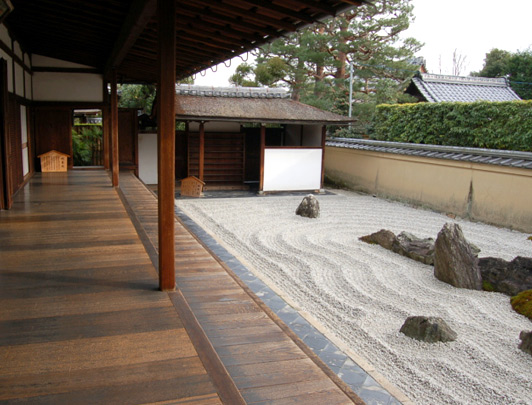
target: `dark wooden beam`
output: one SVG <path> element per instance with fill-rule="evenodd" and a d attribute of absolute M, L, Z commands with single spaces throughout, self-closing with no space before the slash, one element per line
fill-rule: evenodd
<path fill-rule="evenodd" d="M 118 131 L 118 108 L 117 85 L 117 79 L 116 70 L 113 69 L 111 76 L 111 123 L 112 131 L 111 129 L 112 147 L 112 185 L 117 188 L 119 184 L 119 154 Z"/>
<path fill-rule="evenodd" d="M 156 13 L 157 0 L 134 0 L 131 6 L 128 14 L 121 29 L 120 33 L 109 58 L 106 63 L 104 73 L 107 74 L 111 69 L 120 65 L 129 50 L 141 34 L 148 22 Z"/>
<path fill-rule="evenodd" d="M 305 13 L 292 10 L 292 9 L 284 7 L 274 4 L 270 1 L 262 0 L 241 0 L 241 2 L 258 7 L 261 9 L 270 10 L 277 13 L 302 21 L 308 24 L 312 24 L 315 20 L 312 17 Z"/>
<path fill-rule="evenodd" d="M 232 15 L 242 19 L 244 21 L 249 21 L 263 25 L 268 25 L 272 27 L 291 31 L 295 30 L 295 26 L 292 23 L 270 17 L 256 13 L 255 8 L 249 9 L 245 9 L 233 6 L 228 2 L 223 3 L 210 0 L 194 0 L 194 4 L 202 4 L 212 9 L 216 9 L 221 13 L 227 15 Z"/>
<path fill-rule="evenodd" d="M 264 124 L 262 124 L 260 130 L 260 174 L 259 191 L 263 191 L 264 181 L 264 174 L 265 152 L 266 129 L 266 128 Z"/>
<path fill-rule="evenodd" d="M 159 32 L 158 59 L 159 77 L 157 90 L 158 104 L 158 217 L 159 265 L 159 288 L 164 291 L 175 290 L 175 256 L 174 243 L 175 237 L 174 224 L 175 218 L 174 214 L 175 200 L 175 92 L 176 70 L 176 46 L 175 25 L 176 5 L 174 0 L 158 0 L 157 4 L 158 10 Z"/>

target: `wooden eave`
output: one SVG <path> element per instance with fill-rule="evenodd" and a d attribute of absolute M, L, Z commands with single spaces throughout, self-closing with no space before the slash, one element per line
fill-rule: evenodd
<path fill-rule="evenodd" d="M 42 0 L 35 2 L 12 0 L 15 9 L 6 19 L 6 24 L 16 40 L 20 42 L 25 52 L 47 56 L 88 66 L 106 75 L 115 68 L 120 82 L 144 82 L 155 83 L 157 79 L 157 46 L 158 24 L 156 13 L 157 0 L 94 0 L 90 2 L 79 0 Z M 315 22 L 344 11 L 367 1 L 327 0 L 286 0 L 280 1 L 248 0 L 176 0 L 176 61 L 177 79 L 182 79 Z"/>

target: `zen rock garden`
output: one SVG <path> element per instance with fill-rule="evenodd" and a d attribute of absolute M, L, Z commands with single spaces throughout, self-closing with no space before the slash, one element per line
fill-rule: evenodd
<path fill-rule="evenodd" d="M 459 225 L 455 223 L 446 223 L 437 236 L 436 240 L 429 238 L 422 239 L 405 232 L 396 235 L 391 231 L 383 229 L 375 233 L 361 237 L 360 240 L 372 244 L 377 244 L 389 250 L 422 263 L 434 266 L 434 274 L 436 278 L 455 287 L 498 292 L 511 296 L 512 307 L 518 312 L 532 319 L 532 258 L 524 257 L 517 257 L 510 261 L 492 257 L 478 258 L 480 250 L 466 240 Z M 427 342 L 447 342 L 455 340 L 457 336 L 441 318 L 414 316 L 407 319 L 400 331 L 409 337 Z M 532 331 L 522 331 L 520 337 L 522 341 L 518 348 L 532 355 Z"/>

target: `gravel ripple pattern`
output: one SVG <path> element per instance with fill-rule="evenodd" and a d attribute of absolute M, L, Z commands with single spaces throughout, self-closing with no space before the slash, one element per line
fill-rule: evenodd
<path fill-rule="evenodd" d="M 362 242 L 357 238 L 385 228 L 397 233 L 407 231 L 421 237 L 435 237 L 446 222 L 459 222 L 466 238 L 481 249 L 480 257 L 493 256 L 509 260 L 518 255 L 532 256 L 532 248 L 527 234 L 478 223 L 449 218 L 445 215 L 351 192 L 335 190 L 335 195 L 318 196 L 322 214 L 315 220 L 294 215 L 302 196 L 276 196 L 244 198 L 177 200 L 177 206 L 214 237 L 232 253 L 249 266 L 251 271 L 324 325 L 329 332 L 366 360 L 417 404 L 532 404 L 532 358 L 518 349 L 520 330 L 532 330 L 532 322 L 512 310 L 508 297 L 502 294 L 458 289 L 437 280 L 433 275 L 433 268 L 395 254 L 380 247 Z M 429 344 L 413 340 L 398 332 L 406 317 L 413 315 L 440 316 L 459 334 L 456 342 Z"/>

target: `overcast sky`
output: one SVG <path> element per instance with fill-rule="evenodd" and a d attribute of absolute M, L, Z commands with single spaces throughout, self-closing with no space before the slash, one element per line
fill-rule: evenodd
<path fill-rule="evenodd" d="M 493 47 L 513 52 L 526 50 L 532 46 L 532 0 L 447 0 L 443 2 L 438 2 L 427 0 L 412 0 L 414 7 L 414 14 L 416 18 L 407 32 L 408 36 L 413 37 L 426 44 L 417 56 L 424 56 L 427 62 L 427 68 L 430 73 L 440 73 L 440 54 L 441 56 L 441 74 L 452 74 L 453 51 L 457 49 L 457 54 L 465 56 L 466 68 L 461 75 L 467 75 L 472 71 L 477 71 L 482 68 L 485 56 Z"/>
<path fill-rule="evenodd" d="M 415 21 L 404 35 L 414 37 L 425 45 L 418 54 L 426 59 L 428 72 L 433 73 L 452 74 L 453 51 L 465 58 L 464 68 L 460 75 L 467 75 L 472 71 L 477 71 L 482 68 L 485 54 L 493 48 L 497 48 L 513 52 L 526 50 L 532 47 L 532 0 L 447 0 L 441 3 L 429 0 L 411 0 L 414 6 Z M 218 70 L 215 74 L 209 70 L 205 77 L 197 75 L 195 84 L 214 86 L 229 86 L 228 79 L 241 60 L 236 58 L 228 70 L 223 64 L 218 66 Z"/>

